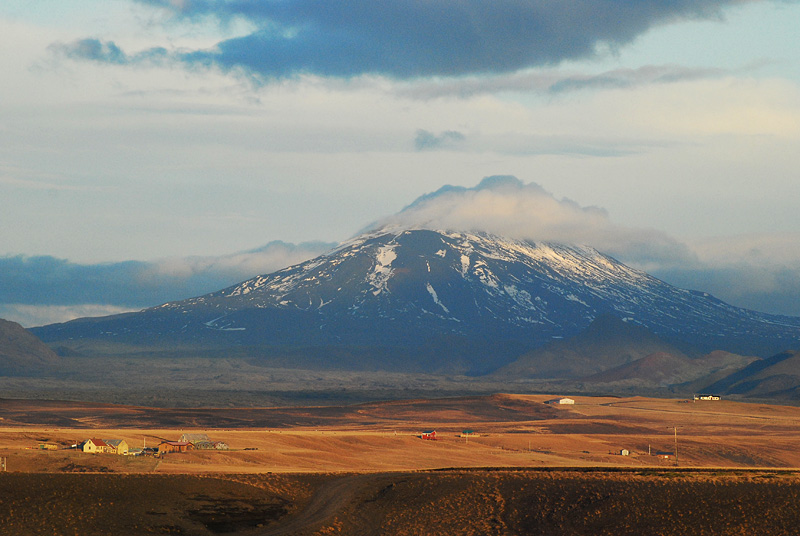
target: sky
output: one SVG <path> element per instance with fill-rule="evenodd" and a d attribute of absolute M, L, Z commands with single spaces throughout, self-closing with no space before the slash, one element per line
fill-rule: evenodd
<path fill-rule="evenodd" d="M 372 225 L 449 225 L 540 240 L 580 240 L 675 285 L 709 292 L 732 304 L 767 312 L 800 316 L 800 47 L 800 2 L 785 0 L 649 0 L 627 1 L 324 0 L 3 0 L 0 13 L 0 316 L 27 326 L 137 309 L 205 293 L 310 258 Z"/>

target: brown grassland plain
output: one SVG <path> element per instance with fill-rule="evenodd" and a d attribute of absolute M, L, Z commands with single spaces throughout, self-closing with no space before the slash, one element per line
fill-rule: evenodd
<path fill-rule="evenodd" d="M 431 532 L 456 534 L 796 534 L 800 516 L 800 408 L 724 401 L 706 402 L 645 398 L 575 397 L 575 406 L 546 405 L 547 395 L 496 395 L 302 408 L 167 409 L 48 401 L 0 400 L 0 456 L 8 460 L 8 472 L 0 475 L 0 534 L 419 534 Z M 38 450 L 40 442 L 66 447 L 91 437 L 124 439 L 133 446 L 177 439 L 182 432 L 201 432 L 228 444 L 231 450 L 172 453 L 161 458 L 86 454 L 70 449 Z M 674 451 L 677 431 L 678 458 L 659 458 L 647 452 Z M 420 431 L 436 429 L 438 441 L 420 440 Z M 630 457 L 617 454 L 621 448 L 630 449 Z"/>

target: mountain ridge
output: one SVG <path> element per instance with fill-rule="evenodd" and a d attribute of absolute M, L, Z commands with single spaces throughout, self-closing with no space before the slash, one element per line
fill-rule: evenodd
<path fill-rule="evenodd" d="M 698 353 L 721 349 L 743 354 L 766 355 L 800 342 L 800 318 L 770 315 L 733 307 L 703 292 L 678 289 L 590 247 L 510 239 L 482 233 L 404 229 L 365 233 L 314 259 L 208 294 L 122 315 L 57 324 L 33 329 L 45 341 L 100 340 L 135 345 L 147 340 L 156 344 L 232 347 L 315 347 L 323 360 L 326 348 L 348 348 L 376 354 L 366 366 L 381 368 L 381 355 L 398 354 L 387 358 L 386 367 L 402 367 L 406 359 L 418 370 L 458 370 L 483 373 L 502 367 L 525 353 L 560 338 L 576 336 L 602 314 L 612 314 L 632 325 L 643 326 L 668 343 L 697 348 Z"/>
<path fill-rule="evenodd" d="M 0 318 L 0 374 L 25 374 L 40 371 L 58 362 L 60 358 L 54 351 L 30 332 L 17 323 Z"/>

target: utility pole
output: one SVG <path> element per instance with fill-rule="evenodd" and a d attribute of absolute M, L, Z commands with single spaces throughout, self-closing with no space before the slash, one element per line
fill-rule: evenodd
<path fill-rule="evenodd" d="M 673 426 L 674 432 L 674 437 L 675 463 L 676 468 L 679 464 L 678 450 L 677 431 L 677 426 Z"/>

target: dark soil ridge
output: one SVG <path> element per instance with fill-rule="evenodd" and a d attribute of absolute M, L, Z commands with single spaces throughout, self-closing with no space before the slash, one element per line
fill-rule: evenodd
<path fill-rule="evenodd" d="M 800 521 L 800 470 L 770 470 L 702 468 L 634 469 L 592 467 L 588 468 L 496 468 L 444 469 L 410 472 L 327 474 L 233 474 L 216 476 L 87 474 L 0 474 L 0 517 L 11 534 L 157 534 L 262 536 L 328 534 L 391 535 L 433 533 L 456 535 L 480 534 L 619 535 L 658 534 L 662 535 L 793 534 Z"/>

